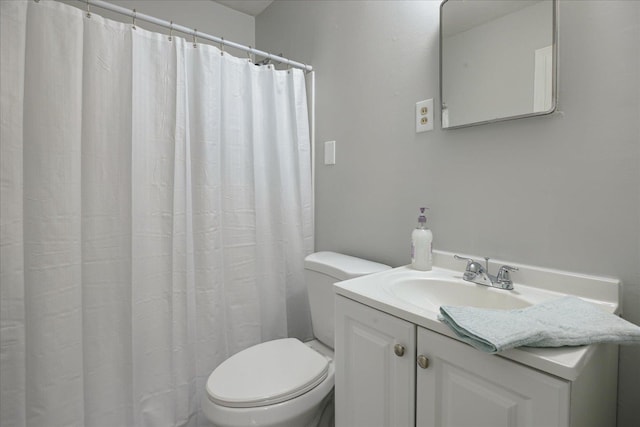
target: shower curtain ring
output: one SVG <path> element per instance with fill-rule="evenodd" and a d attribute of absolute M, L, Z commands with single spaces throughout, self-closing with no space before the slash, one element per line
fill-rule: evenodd
<path fill-rule="evenodd" d="M 197 48 L 197 29 L 194 29 L 193 36 L 193 47 L 196 48 Z"/>
<path fill-rule="evenodd" d="M 249 44 L 249 50 L 247 52 L 247 58 L 250 63 L 253 63 L 251 53 L 252 48 Z"/>
<path fill-rule="evenodd" d="M 173 21 L 170 21 L 170 29 L 168 39 L 170 41 L 172 41 L 173 23 Z"/>
<path fill-rule="evenodd" d="M 134 30 L 138 29 L 136 27 L 136 13 L 137 15 L 136 9 L 133 9 L 132 22 L 132 27 Z"/>
<path fill-rule="evenodd" d="M 86 0 L 86 16 L 87 18 L 91 18 L 90 7 L 90 5 L 89 0 Z M 40 0 L 36 0 L 38 1 Z"/>
<path fill-rule="evenodd" d="M 220 47 L 221 55 L 222 57 L 224 54 L 224 37 L 221 37 Z"/>

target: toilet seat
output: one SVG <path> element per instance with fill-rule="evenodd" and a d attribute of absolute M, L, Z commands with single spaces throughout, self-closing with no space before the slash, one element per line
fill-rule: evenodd
<path fill-rule="evenodd" d="M 311 390 L 326 379 L 329 371 L 329 360 L 295 338 L 285 338 L 262 343 L 246 349 L 232 356 L 216 368 L 207 380 L 206 388 L 209 399 L 218 405 L 234 408 L 245 408 L 267 406 L 293 399 Z"/>

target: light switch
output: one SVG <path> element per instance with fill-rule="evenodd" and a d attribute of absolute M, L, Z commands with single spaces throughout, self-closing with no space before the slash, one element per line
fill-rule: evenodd
<path fill-rule="evenodd" d="M 336 161 L 335 160 L 335 141 L 326 141 L 324 144 L 324 164 L 327 165 L 335 165 Z"/>
<path fill-rule="evenodd" d="M 416 133 L 433 130 L 433 98 L 427 100 L 421 101 L 416 103 Z"/>

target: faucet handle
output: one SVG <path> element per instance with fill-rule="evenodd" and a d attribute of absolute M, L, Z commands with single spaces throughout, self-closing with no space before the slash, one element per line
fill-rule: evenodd
<path fill-rule="evenodd" d="M 454 258 L 458 260 L 463 260 L 467 261 L 467 263 L 464 275 L 465 280 L 471 280 L 477 276 L 477 275 L 481 275 L 485 273 L 484 269 L 480 263 L 471 258 L 461 257 L 457 255 L 454 255 Z"/>
<path fill-rule="evenodd" d="M 467 261 L 466 271 L 472 271 L 472 269 L 475 269 L 475 266 L 480 264 L 479 263 L 471 258 L 463 257 L 460 256 L 456 254 L 454 257 L 455 259 L 460 260 Z"/>
<path fill-rule="evenodd" d="M 503 271 L 506 273 L 508 273 L 510 271 L 517 271 L 520 269 L 517 267 L 515 267 L 507 265 L 504 265 L 500 267 L 499 271 Z"/>
<path fill-rule="evenodd" d="M 474 260 L 470 258 L 464 257 L 462 257 L 456 254 L 454 254 L 454 258 L 458 260 L 465 260 L 469 262 L 474 262 Z"/>
<path fill-rule="evenodd" d="M 512 271 L 516 271 L 520 270 L 516 267 L 511 266 L 507 265 L 502 265 L 504 266 L 501 266 L 496 277 L 496 282 L 502 285 L 512 285 L 512 281 L 510 277 L 510 272 Z"/>

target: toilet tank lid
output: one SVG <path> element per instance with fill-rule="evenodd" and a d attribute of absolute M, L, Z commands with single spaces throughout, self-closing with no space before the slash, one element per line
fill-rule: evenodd
<path fill-rule="evenodd" d="M 305 269 L 328 275 L 339 280 L 345 280 L 390 269 L 392 268 L 387 265 L 343 254 L 327 251 L 323 251 L 308 255 L 305 259 Z"/>

